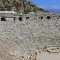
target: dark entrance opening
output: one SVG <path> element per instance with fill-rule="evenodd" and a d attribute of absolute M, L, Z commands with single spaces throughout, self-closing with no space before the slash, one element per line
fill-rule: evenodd
<path fill-rule="evenodd" d="M 2 16 L 1 21 L 6 21 L 6 19 L 7 18 L 3 17 Z"/>
<path fill-rule="evenodd" d="M 43 15 L 41 18 L 42 21 L 43 17 Z"/>
<path fill-rule="evenodd" d="M 30 18 L 28 17 L 26 17 L 26 20 Z"/>
<path fill-rule="evenodd" d="M 22 17 L 19 17 L 19 21 L 22 21 Z"/>
<path fill-rule="evenodd" d="M 14 17 L 14 22 L 16 19 L 16 17 Z"/>
<path fill-rule="evenodd" d="M 47 15 L 47 19 L 50 19 L 52 17 L 48 16 Z"/>

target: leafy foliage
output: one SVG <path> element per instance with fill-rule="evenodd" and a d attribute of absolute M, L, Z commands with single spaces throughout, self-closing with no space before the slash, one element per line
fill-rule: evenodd
<path fill-rule="evenodd" d="M 0 4 L 0 10 L 3 11 L 8 10 L 8 11 L 12 10 L 12 6 L 13 7 L 15 7 L 13 10 L 21 13 L 28 13 L 32 11 L 36 12 L 36 9 L 41 11 L 45 11 L 41 8 L 37 8 L 37 6 L 29 1 L 23 0 L 2 0 L 1 3 L 3 4 Z M 14 10 L 14 9 L 15 9 L 16 10 Z"/>

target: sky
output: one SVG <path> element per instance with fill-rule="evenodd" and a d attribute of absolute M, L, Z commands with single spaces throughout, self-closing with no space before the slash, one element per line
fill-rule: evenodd
<path fill-rule="evenodd" d="M 60 9 L 60 0 L 28 0 L 32 2 L 33 2 L 38 6 L 42 8 L 46 8 L 47 9 L 51 8 Z"/>

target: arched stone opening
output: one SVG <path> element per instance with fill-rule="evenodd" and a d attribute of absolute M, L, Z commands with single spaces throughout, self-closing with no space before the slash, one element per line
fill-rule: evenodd
<path fill-rule="evenodd" d="M 30 18 L 28 17 L 26 17 L 26 20 Z"/>
<path fill-rule="evenodd" d="M 16 17 L 14 17 L 14 22 L 16 19 Z"/>
<path fill-rule="evenodd" d="M 43 16 L 41 16 L 41 21 L 43 18 Z"/>
<path fill-rule="evenodd" d="M 23 18 L 21 17 L 19 17 L 19 21 L 22 21 Z"/>
<path fill-rule="evenodd" d="M 47 19 L 50 19 L 52 17 L 48 16 L 47 15 Z"/>
<path fill-rule="evenodd" d="M 1 21 L 6 21 L 6 18 L 5 17 L 1 17 Z"/>

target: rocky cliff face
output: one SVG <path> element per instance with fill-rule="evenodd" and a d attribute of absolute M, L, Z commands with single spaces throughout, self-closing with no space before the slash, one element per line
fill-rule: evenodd
<path fill-rule="evenodd" d="M 48 19 L 47 20 L 45 15 L 43 18 L 44 19 L 41 19 L 41 15 L 33 14 L 31 15 L 26 15 L 31 17 L 29 18 L 31 19 L 24 19 L 21 21 L 18 20 L 14 21 L 0 21 L 0 52 L 1 50 L 0 54 L 1 52 L 0 57 L 2 60 L 15 60 L 19 59 L 17 60 L 22 59 L 23 60 L 24 59 L 25 60 L 27 55 L 29 55 L 29 54 L 37 49 L 38 49 L 44 46 L 54 46 L 52 45 L 56 46 L 60 46 L 60 17 L 58 20 L 57 17 L 52 18 Z M 2 56 L 4 57 L 1 57 Z"/>

